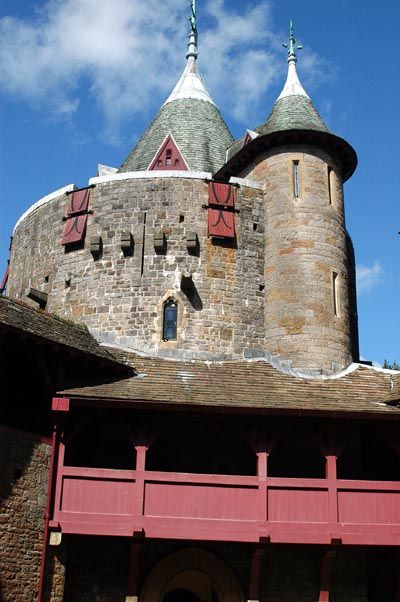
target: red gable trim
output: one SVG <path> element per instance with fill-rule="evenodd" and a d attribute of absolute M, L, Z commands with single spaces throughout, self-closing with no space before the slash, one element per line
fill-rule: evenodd
<path fill-rule="evenodd" d="M 148 168 L 149 171 L 154 170 L 180 170 L 188 171 L 189 167 L 184 158 L 172 135 L 168 134 L 153 159 Z"/>
<path fill-rule="evenodd" d="M 88 215 L 87 214 L 71 216 L 66 222 L 64 228 L 62 237 L 61 244 L 64 245 L 81 242 L 84 240 L 86 231 L 87 219 Z"/>
<path fill-rule="evenodd" d="M 242 147 L 240 148 L 242 148 L 250 142 L 259 136 L 259 134 L 258 133 L 248 129 L 243 140 Z"/>

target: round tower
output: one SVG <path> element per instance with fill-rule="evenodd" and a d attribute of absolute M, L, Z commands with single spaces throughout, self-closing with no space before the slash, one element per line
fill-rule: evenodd
<path fill-rule="evenodd" d="M 347 142 L 330 133 L 301 84 L 296 71 L 296 43 L 291 22 L 288 49 L 288 73 L 286 82 L 265 124 L 256 129 L 256 136 L 219 171 L 219 177 L 226 177 L 233 174 L 258 181 L 265 186 L 265 348 L 290 363 L 291 367 L 305 372 L 330 373 L 339 371 L 358 359 L 354 264 L 351 241 L 345 229 L 343 194 L 343 184 L 353 173 L 357 160 L 354 150 Z"/>

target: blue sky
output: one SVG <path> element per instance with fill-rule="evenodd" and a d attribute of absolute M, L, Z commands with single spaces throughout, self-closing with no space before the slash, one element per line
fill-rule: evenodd
<path fill-rule="evenodd" d="M 397 0 L 384 0 L 379 3 L 359 0 L 307 0 L 303 2 L 264 0 L 198 0 L 200 65 L 207 87 L 236 138 L 264 122 L 286 78 L 286 54 L 280 43 L 287 40 L 289 18 L 294 19 L 296 38 L 305 48 L 299 53 L 298 70 L 302 83 L 332 131 L 348 140 L 358 152 L 359 167 L 345 187 L 347 227 L 354 241 L 359 280 L 358 299 L 361 356 L 381 363 L 385 358 L 400 361 L 399 277 L 400 223 L 398 185 L 398 100 L 400 93 L 398 71 L 400 4 Z M 183 69 L 186 46 L 188 1 L 184 0 L 112 0 L 3 0 L 0 9 L 0 91 L 1 105 L 0 270 L 5 269 L 10 234 L 18 217 L 38 199 L 67 184 L 85 185 L 96 172 L 99 163 L 118 167 L 169 93 Z"/>

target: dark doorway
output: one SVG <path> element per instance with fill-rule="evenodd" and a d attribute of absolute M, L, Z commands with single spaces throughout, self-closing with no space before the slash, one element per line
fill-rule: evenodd
<path fill-rule="evenodd" d="M 203 602 L 197 595 L 190 591 L 185 588 L 176 588 L 163 596 L 163 602 Z"/>

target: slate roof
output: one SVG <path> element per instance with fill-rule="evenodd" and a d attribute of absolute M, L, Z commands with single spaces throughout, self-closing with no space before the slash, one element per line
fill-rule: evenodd
<path fill-rule="evenodd" d="M 103 348 L 85 328 L 74 323 L 52 315 L 41 310 L 38 310 L 18 301 L 5 297 L 0 297 L 0 332 L 10 331 L 22 333 L 27 336 L 49 342 L 106 362 L 119 366 L 126 366 L 122 360 L 114 357 L 107 349 Z"/>
<path fill-rule="evenodd" d="M 291 95 L 282 97 L 276 101 L 271 112 L 264 125 L 258 127 L 256 130 L 259 134 L 268 134 L 274 132 L 293 129 L 306 130 L 314 130 L 330 133 L 328 128 L 320 116 L 309 98 L 302 95 Z"/>
<path fill-rule="evenodd" d="M 209 102 L 191 98 L 186 98 L 167 103 L 163 106 L 119 169 L 119 173 L 124 172 L 146 170 L 166 136 L 171 132 L 191 171 L 204 171 L 213 173 L 224 164 L 226 148 L 233 143 L 233 139 L 217 107 Z"/>
<path fill-rule="evenodd" d="M 155 357 L 144 357 L 130 353 L 122 353 L 113 349 L 112 353 L 130 363 L 135 371 L 135 376 L 64 390 L 60 394 L 84 399 L 99 398 L 106 400 L 122 400 L 156 405 L 188 406 L 267 410 L 278 413 L 283 411 L 334 414 L 367 414 L 400 417 L 400 407 L 385 404 L 390 401 L 393 382 L 400 387 L 400 373 L 392 374 L 360 365 L 352 372 L 340 378 L 323 380 L 306 379 L 285 374 L 263 361 L 238 361 L 215 363 L 197 361 L 189 362 L 172 361 Z"/>

